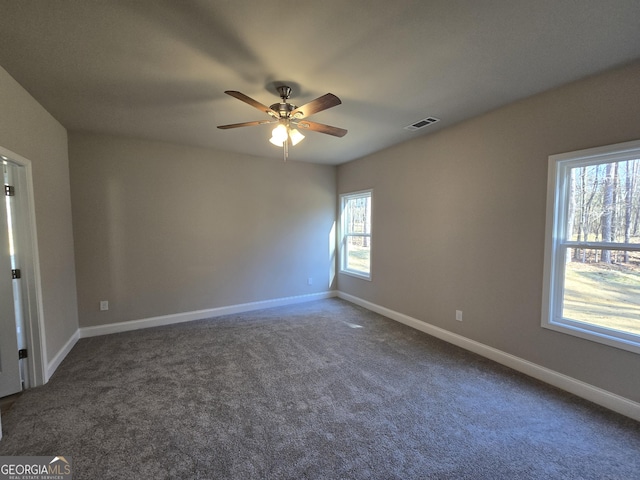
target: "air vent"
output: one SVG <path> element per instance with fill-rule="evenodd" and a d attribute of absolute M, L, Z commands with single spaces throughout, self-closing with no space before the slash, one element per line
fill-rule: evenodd
<path fill-rule="evenodd" d="M 423 128 L 439 121 L 439 119 L 434 117 L 428 117 L 405 127 L 404 128 L 410 131 L 415 131 Z"/>

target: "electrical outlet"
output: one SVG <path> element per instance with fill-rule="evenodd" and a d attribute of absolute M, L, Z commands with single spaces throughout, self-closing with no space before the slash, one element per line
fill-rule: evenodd
<path fill-rule="evenodd" d="M 307 282 L 310 287 L 313 283 L 313 279 L 312 277 L 308 277 L 308 282 Z"/>
<path fill-rule="evenodd" d="M 461 321 L 463 320 L 462 315 L 463 312 L 460 310 L 456 310 L 455 317 L 457 321 Z"/>
<path fill-rule="evenodd" d="M 100 309 L 101 311 L 105 311 L 109 310 L 109 302 L 105 300 L 106 301 L 100 301 Z"/>

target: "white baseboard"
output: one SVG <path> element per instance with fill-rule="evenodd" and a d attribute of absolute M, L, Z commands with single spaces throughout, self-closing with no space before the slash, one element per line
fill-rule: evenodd
<path fill-rule="evenodd" d="M 80 338 L 84 338 L 122 332 L 167 325 L 186 322 L 251 311 L 261 309 L 288 305 L 329 298 L 337 296 L 337 291 L 325 291 L 325 292 L 273 299 L 196 311 L 153 317 L 142 319 L 90 327 L 83 327 L 79 329 Z"/>
<path fill-rule="evenodd" d="M 45 374 L 44 383 L 47 383 L 58 367 L 71 350 L 75 345 L 80 337 L 80 333 L 78 329 L 74 333 L 65 344 L 58 352 L 55 356 L 47 365 Z"/>
<path fill-rule="evenodd" d="M 348 294 L 338 291 L 338 297 L 438 338 L 501 364 L 609 409 L 636 420 L 640 422 L 640 404 L 631 400 L 536 364 L 494 348 L 459 335 L 398 312 L 389 309 Z"/>

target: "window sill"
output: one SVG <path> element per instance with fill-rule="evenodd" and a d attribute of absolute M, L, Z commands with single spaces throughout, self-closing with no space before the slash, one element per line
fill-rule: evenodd
<path fill-rule="evenodd" d="M 351 270 L 340 270 L 340 272 L 339 273 L 353 277 L 369 281 L 371 281 L 371 274 L 366 274 L 359 272 Z"/>
<path fill-rule="evenodd" d="M 605 333 L 606 329 L 601 332 L 593 330 L 587 326 L 583 327 L 579 326 L 579 322 L 572 324 L 554 322 L 542 323 L 542 327 L 548 329 L 567 334 L 620 349 L 640 354 L 640 338 L 636 341 L 631 340 L 617 336 L 613 330 L 610 334 Z"/>

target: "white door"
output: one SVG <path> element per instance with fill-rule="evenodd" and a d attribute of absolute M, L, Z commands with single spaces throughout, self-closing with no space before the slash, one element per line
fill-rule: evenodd
<path fill-rule="evenodd" d="M 7 206 L 5 192 L 3 186 L 0 204 L 0 398 L 22 390 L 19 361 L 13 284 L 12 273 L 12 267 L 7 216 Z"/>

